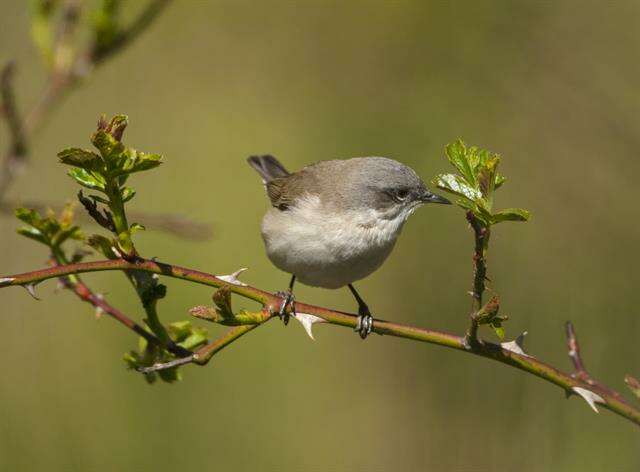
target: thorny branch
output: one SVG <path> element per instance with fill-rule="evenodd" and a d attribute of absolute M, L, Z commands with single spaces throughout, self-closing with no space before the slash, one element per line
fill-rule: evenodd
<path fill-rule="evenodd" d="M 594 395 L 590 403 L 599 402 L 604 407 L 640 426 L 640 410 L 629 403 L 618 393 L 599 384 L 594 385 L 576 376 L 563 372 L 552 366 L 513 347 L 513 342 L 500 344 L 484 342 L 469 346 L 464 337 L 433 330 L 425 329 L 376 319 L 372 330 L 379 334 L 399 337 L 443 346 L 494 360 L 534 375 L 560 387 L 568 394 L 578 394 L 587 400 L 586 394 Z M 276 312 L 282 300 L 275 295 L 253 287 L 233 284 L 213 275 L 190 269 L 150 260 L 140 260 L 134 263 L 121 259 L 72 264 L 61 266 L 0 278 L 0 287 L 33 285 L 48 279 L 89 272 L 116 270 L 130 271 L 135 270 L 167 276 L 217 288 L 225 287 L 231 292 L 263 304 L 264 322 L 271 318 L 271 313 Z M 153 367 L 149 371 L 191 363 L 204 364 L 217 352 L 260 324 L 238 326 L 230 330 L 226 335 L 183 359 L 177 359 L 170 365 L 161 365 Z M 328 323 L 353 328 L 357 323 L 357 316 L 350 314 L 297 302 L 297 312 L 312 315 Z M 570 334 L 570 347 L 576 343 L 574 334 Z"/>
<path fill-rule="evenodd" d="M 474 268 L 474 273 L 473 290 L 471 294 L 473 300 L 472 305 L 472 310 L 470 316 L 470 325 L 466 337 L 466 341 L 470 346 L 479 343 L 478 334 L 479 321 L 478 320 L 478 313 L 482 307 L 482 299 L 485 288 L 486 272 L 486 256 L 485 252 L 487 247 L 490 234 L 489 228 L 484 228 L 470 210 L 466 215 L 469 223 L 474 233 L 474 240 L 475 244 L 473 260 Z"/>
<path fill-rule="evenodd" d="M 587 384 L 598 393 L 602 395 L 605 394 L 621 399 L 623 398 L 619 393 L 602 384 L 596 380 L 592 378 L 586 369 L 583 362 L 578 341 L 575 332 L 573 325 L 570 321 L 566 321 L 566 333 L 568 354 L 574 366 L 575 371 L 572 375 L 572 377 L 578 379 Z"/>

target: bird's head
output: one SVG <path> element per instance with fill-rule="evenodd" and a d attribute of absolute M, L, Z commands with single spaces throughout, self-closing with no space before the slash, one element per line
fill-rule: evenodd
<path fill-rule="evenodd" d="M 415 209 L 426 203 L 450 204 L 450 201 L 430 191 L 419 176 L 409 167 L 392 159 L 381 157 L 352 158 L 353 165 L 348 170 L 348 191 L 350 203 L 354 209 L 367 210 L 374 210 L 383 218 L 391 220 L 398 219 L 406 220 Z"/>

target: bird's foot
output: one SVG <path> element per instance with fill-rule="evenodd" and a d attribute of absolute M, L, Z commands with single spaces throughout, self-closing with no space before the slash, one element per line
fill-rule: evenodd
<path fill-rule="evenodd" d="M 354 330 L 356 331 L 363 340 L 371 333 L 373 326 L 373 318 L 367 309 L 366 311 L 361 311 L 357 319 L 357 324 Z"/>
<path fill-rule="evenodd" d="M 275 295 L 283 299 L 279 310 L 277 315 L 283 322 L 285 326 L 288 324 L 291 314 L 296 315 L 295 306 L 295 298 L 294 294 L 290 291 L 278 291 Z"/>

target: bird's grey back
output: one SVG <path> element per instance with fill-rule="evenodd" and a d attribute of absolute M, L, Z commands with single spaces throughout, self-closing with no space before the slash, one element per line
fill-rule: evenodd
<path fill-rule="evenodd" d="M 360 157 L 344 160 L 322 161 L 304 168 L 301 172 L 305 174 L 312 174 L 317 186 L 323 189 L 333 189 L 328 193 L 324 190 L 323 195 L 329 204 L 334 204 L 345 209 L 354 209 L 375 207 L 379 196 L 384 190 L 402 187 L 412 188 L 423 185 L 421 180 L 412 169 L 397 161 L 384 157 Z"/>
<path fill-rule="evenodd" d="M 273 205 L 284 210 L 306 194 L 321 196 L 324 205 L 334 205 L 342 209 L 354 209 L 375 207 L 379 194 L 386 188 L 406 187 L 410 188 L 423 185 L 421 180 L 413 170 L 397 161 L 383 157 L 360 157 L 343 160 L 322 161 L 305 167 L 298 172 L 277 177 L 267 182 L 267 192 Z"/>

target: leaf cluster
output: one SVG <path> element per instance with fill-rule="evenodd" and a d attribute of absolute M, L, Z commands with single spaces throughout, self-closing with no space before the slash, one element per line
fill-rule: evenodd
<path fill-rule="evenodd" d="M 501 159 L 498 154 L 473 146 L 468 147 L 461 139 L 447 145 L 445 151 L 448 161 L 459 173 L 440 174 L 433 181 L 437 187 L 458 197 L 455 203 L 473 215 L 485 228 L 504 221 L 527 221 L 530 217 L 529 211 L 518 208 L 511 208 L 493 212 L 493 203 L 495 191 L 503 185 L 506 179 L 497 171 Z"/>
<path fill-rule="evenodd" d="M 70 239 L 82 241 L 85 237 L 79 227 L 73 224 L 73 205 L 66 205 L 58 218 L 52 210 L 47 211 L 45 216 L 41 216 L 36 210 L 24 208 L 17 208 L 15 211 L 15 216 L 27 225 L 18 229 L 17 232 L 26 237 L 39 242 L 53 249 L 59 249 L 64 242 Z"/>
<path fill-rule="evenodd" d="M 132 199 L 135 195 L 135 191 L 124 184 L 132 173 L 148 170 L 160 166 L 162 157 L 157 154 L 148 154 L 125 146 L 121 141 L 124 131 L 128 123 L 128 118 L 124 115 L 117 115 L 108 122 L 101 118 L 98 124 L 98 130 L 91 136 L 91 141 L 98 153 L 88 150 L 77 148 L 67 148 L 58 153 L 59 162 L 73 167 L 68 173 L 79 185 L 106 195 L 115 187 L 124 203 Z M 105 204 L 109 202 L 101 195 L 89 195 L 94 200 Z"/>

